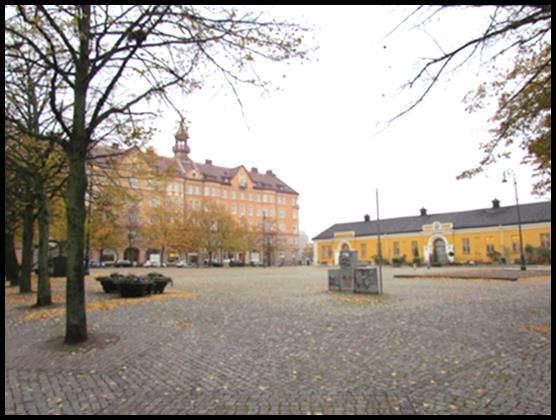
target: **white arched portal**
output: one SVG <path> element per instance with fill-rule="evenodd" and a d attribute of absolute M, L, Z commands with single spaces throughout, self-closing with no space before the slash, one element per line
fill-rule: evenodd
<path fill-rule="evenodd" d="M 450 244 L 446 238 L 446 237 L 440 234 L 433 234 L 429 239 L 424 249 L 424 259 L 426 264 L 430 263 L 435 248 L 437 249 L 437 253 L 439 253 L 440 262 L 441 264 L 450 263 L 454 263 L 454 248 L 453 244 Z"/>

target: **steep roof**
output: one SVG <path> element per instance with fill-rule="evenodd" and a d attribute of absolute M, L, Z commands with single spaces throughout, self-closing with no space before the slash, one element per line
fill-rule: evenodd
<path fill-rule="evenodd" d="M 254 189 L 269 189 L 281 192 L 295 194 L 299 194 L 290 187 L 280 179 L 272 172 L 268 172 L 263 174 L 252 170 L 249 174 L 254 183 Z"/>
<path fill-rule="evenodd" d="M 421 216 L 413 216 L 380 220 L 380 234 L 395 234 L 415 232 L 421 232 L 423 225 L 431 224 L 437 221 L 443 223 L 453 223 L 453 230 L 468 228 L 475 228 L 517 224 L 517 216 L 516 205 L 503 207 L 479 209 L 467 211 L 433 214 Z M 316 236 L 312 240 L 329 239 L 334 237 L 335 232 L 355 231 L 355 236 L 374 236 L 378 234 L 378 225 L 377 220 L 335 224 Z M 520 205 L 520 214 L 522 224 L 551 221 L 551 201 L 526 204 Z"/>
<path fill-rule="evenodd" d="M 204 163 L 194 163 L 197 169 L 204 177 L 204 181 L 210 181 L 217 182 L 223 184 L 229 184 L 232 177 L 236 174 L 240 167 L 228 168 L 211 164 Z"/>
<path fill-rule="evenodd" d="M 299 194 L 275 175 L 272 171 L 268 171 L 265 173 L 260 173 L 256 170 L 252 170 L 250 171 L 246 171 L 253 182 L 255 189 L 273 190 L 279 192 L 294 194 Z M 215 165 L 211 163 L 209 164 L 195 163 L 196 166 L 203 175 L 206 180 L 225 184 L 229 184 L 229 180 L 238 172 L 242 165 L 236 167 L 230 168 Z"/>
<path fill-rule="evenodd" d="M 184 172 L 193 169 L 202 174 L 204 181 L 214 182 L 226 185 L 230 185 L 230 181 L 236 174 L 243 165 L 230 168 L 212 164 L 212 162 L 208 160 L 204 163 L 195 162 L 188 158 L 178 160 L 178 157 L 169 157 L 157 155 L 154 161 L 155 168 L 162 171 L 175 164 L 176 176 L 184 176 Z M 254 184 L 254 189 L 265 190 L 271 190 L 283 193 L 299 194 L 279 178 L 271 171 L 264 173 L 260 173 L 254 168 L 250 171 L 246 170 Z M 139 148 L 135 147 L 127 149 L 119 149 L 99 144 L 94 147 L 90 152 L 91 156 L 110 154 L 114 154 L 116 159 L 120 156 L 127 153 L 133 149 L 141 152 Z"/>

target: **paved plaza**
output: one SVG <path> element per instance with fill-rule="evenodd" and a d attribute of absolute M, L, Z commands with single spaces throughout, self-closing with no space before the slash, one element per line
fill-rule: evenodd
<path fill-rule="evenodd" d="M 384 268 L 384 296 L 353 295 L 327 291 L 326 267 L 288 267 L 274 268 L 150 269 L 106 269 L 93 271 L 87 283 L 87 303 L 98 303 L 97 310 L 88 311 L 89 343 L 73 348 L 61 344 L 65 326 L 61 302 L 44 314 L 6 288 L 5 331 L 5 414 L 486 414 L 551 414 L 551 285 L 549 276 L 511 281 L 447 279 L 401 279 L 393 275 L 414 272 L 411 268 Z M 150 297 L 131 304 L 108 305 L 115 296 L 106 295 L 92 278 L 112 271 L 146 273 L 156 270 L 174 278 L 174 285 L 165 290 L 166 299 Z M 54 293 L 63 296 L 63 279 L 54 280 Z"/>

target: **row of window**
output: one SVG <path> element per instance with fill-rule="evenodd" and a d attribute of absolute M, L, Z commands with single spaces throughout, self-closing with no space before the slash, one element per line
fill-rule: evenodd
<path fill-rule="evenodd" d="M 411 251 L 412 257 L 419 257 L 419 246 L 417 241 L 411 241 Z M 394 257 L 400 257 L 401 255 L 400 246 L 399 242 L 393 242 L 393 253 Z M 366 255 L 366 250 L 365 253 Z"/>
<path fill-rule="evenodd" d="M 239 212 L 240 216 L 244 216 L 246 213 L 250 216 L 254 215 L 256 210 L 256 215 L 260 217 L 264 216 L 267 217 L 275 217 L 276 213 L 275 208 L 262 208 L 258 206 L 255 208 L 252 206 L 245 206 L 242 204 L 239 205 Z M 198 200 L 188 199 L 188 207 L 191 209 L 200 209 L 200 201 Z M 150 201 L 150 208 L 156 208 L 160 205 L 160 201 L 158 197 L 152 197 Z M 287 215 L 286 209 L 282 208 L 278 208 L 278 217 L 283 220 Z M 238 207 L 235 203 L 231 203 L 231 214 L 237 214 Z M 184 205 L 183 197 L 176 197 L 175 201 L 176 205 Z M 297 219 L 298 213 L 295 209 L 292 213 L 293 219 Z M 228 211 L 228 206 L 225 202 L 223 205 L 225 211 Z"/>
<path fill-rule="evenodd" d="M 539 237 L 540 241 L 540 246 L 544 248 L 551 249 L 551 244 L 550 233 L 541 233 Z M 512 235 L 511 240 L 511 251 L 514 253 L 520 253 L 520 244 L 518 235 Z M 471 246 L 469 238 L 462 238 L 462 255 L 471 255 Z M 492 238 L 487 238 L 486 251 L 487 255 L 496 252 L 495 246 Z"/>
<path fill-rule="evenodd" d="M 462 238 L 461 243 L 461 247 L 462 255 L 471 255 L 472 250 L 470 238 Z M 551 239 L 549 233 L 541 233 L 539 239 L 542 248 L 551 249 Z M 332 246 L 328 245 L 321 247 L 321 252 L 322 258 L 333 258 Z M 520 252 L 519 241 L 519 236 L 512 236 L 512 247 L 511 245 L 512 252 L 516 253 Z M 393 256 L 397 258 L 401 256 L 400 242 L 394 241 L 392 244 Z M 418 241 L 411 241 L 411 249 L 412 257 L 419 257 L 419 248 Z M 360 253 L 359 257 L 363 259 L 369 256 L 367 252 L 367 244 L 361 242 L 360 247 Z M 487 255 L 496 251 L 494 244 L 487 237 L 486 251 Z"/>
<path fill-rule="evenodd" d="M 239 199 L 243 201 L 250 201 L 268 203 L 286 204 L 296 205 L 296 198 L 278 196 L 276 197 L 272 194 L 246 193 L 240 190 L 239 194 L 235 191 L 231 191 L 214 187 L 205 186 L 202 191 L 200 185 L 186 185 L 186 191 L 187 195 L 200 195 L 227 198 L 234 200 L 239 196 Z M 179 194 L 183 195 L 183 184 L 176 182 L 170 182 L 166 188 L 167 192 Z M 131 188 L 139 188 L 139 180 L 135 178 L 129 178 L 129 184 Z M 153 181 L 154 180 L 148 179 L 147 184 L 148 188 L 151 189 L 161 190 L 160 184 L 157 188 L 154 188 Z"/>
<path fill-rule="evenodd" d="M 138 213 L 134 212 L 128 212 L 128 222 L 133 225 L 138 223 L 139 221 Z M 190 208 L 198 210 L 201 208 L 200 202 L 197 200 L 189 200 L 189 204 Z M 278 224 L 278 228 L 280 232 L 286 232 L 286 225 L 283 221 Z M 153 215 L 150 219 L 150 223 L 157 223 L 158 219 L 156 215 Z M 270 222 L 267 229 L 274 230 L 276 226 L 274 222 Z M 248 222 L 251 227 L 261 221 L 254 221 L 249 218 Z M 296 224 L 292 225 L 292 231 L 294 234 L 298 233 L 298 228 Z M 237 214 L 233 211 L 232 209 L 232 214 Z M 241 216 L 245 216 L 244 212 Z M 249 215 L 252 216 L 252 214 Z"/>
<path fill-rule="evenodd" d="M 221 197 L 225 199 L 229 198 L 233 200 L 239 199 L 241 201 L 250 201 L 267 203 L 288 204 L 288 202 L 294 206 L 296 203 L 296 199 L 292 197 L 289 201 L 286 197 L 277 196 L 275 201 L 275 196 L 271 194 L 246 193 L 241 190 L 239 193 L 233 190 L 219 189 L 219 188 L 204 186 L 204 196 Z M 187 194 L 200 195 L 200 190 L 199 186 L 187 186 Z"/>

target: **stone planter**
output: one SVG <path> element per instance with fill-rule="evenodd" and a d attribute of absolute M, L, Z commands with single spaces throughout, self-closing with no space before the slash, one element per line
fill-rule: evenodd
<path fill-rule="evenodd" d="M 120 283 L 119 288 L 120 296 L 126 298 L 142 297 L 150 295 L 151 291 L 152 285 L 151 283 Z"/>
<path fill-rule="evenodd" d="M 154 286 L 154 284 L 152 280 L 148 278 L 133 275 L 129 275 L 118 281 L 118 286 L 121 297 L 127 298 L 132 297 L 143 297 L 151 294 Z"/>
<path fill-rule="evenodd" d="M 152 293 L 154 294 L 159 293 L 159 294 L 163 293 L 163 292 L 165 288 L 168 283 L 172 283 L 172 279 L 168 277 L 162 276 L 161 274 L 157 273 L 149 273 L 146 278 L 153 282 L 153 286 Z"/>
<path fill-rule="evenodd" d="M 103 277 L 97 277 L 96 280 L 100 282 L 105 293 L 113 293 L 118 292 L 118 286 L 114 278 L 105 276 Z"/>
<path fill-rule="evenodd" d="M 153 294 L 159 293 L 159 294 L 163 293 L 164 290 L 167 284 L 172 282 L 173 281 L 169 278 L 165 277 L 160 277 L 153 279 L 154 284 L 153 289 Z"/>

